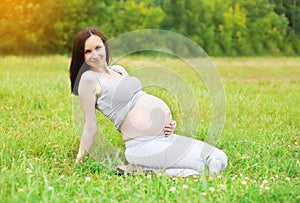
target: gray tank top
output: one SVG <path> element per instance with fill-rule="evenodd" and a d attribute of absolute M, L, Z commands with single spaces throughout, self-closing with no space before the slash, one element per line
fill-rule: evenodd
<path fill-rule="evenodd" d="M 119 81 L 115 81 L 107 80 L 103 78 L 99 78 L 99 82 L 101 87 L 101 95 L 97 99 L 96 108 L 99 110 L 113 122 L 116 128 L 116 129 L 120 131 L 120 127 L 125 117 L 138 100 L 145 92 L 142 91 L 142 84 L 137 78 L 130 76 L 126 73 L 122 73 L 122 71 L 118 70 L 118 66 L 111 66 L 110 68 L 115 71 L 123 75 L 123 78 Z"/>

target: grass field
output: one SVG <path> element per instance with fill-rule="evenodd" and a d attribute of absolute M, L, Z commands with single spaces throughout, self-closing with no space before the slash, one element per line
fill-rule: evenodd
<path fill-rule="evenodd" d="M 70 93 L 68 74 L 69 58 L 62 56 L 36 57 L 20 57 L 8 56 L 0 58 L 0 158 L 0 202 L 300 202 L 300 160 L 299 156 L 300 120 L 300 58 L 213 58 L 212 60 L 220 73 L 226 93 L 226 120 L 222 135 L 217 146 L 227 153 L 229 160 L 229 165 L 222 175 L 215 178 L 202 177 L 198 178 L 174 179 L 164 176 L 143 175 L 127 176 L 116 176 L 114 171 L 103 166 L 90 158 L 83 164 L 76 166 L 75 161 L 80 138 L 73 120 L 72 107 L 73 98 Z M 129 69 L 151 63 L 182 69 L 179 59 L 135 57 L 126 59 L 122 61 Z M 204 138 L 210 124 L 209 95 L 203 90 L 198 98 L 201 109 L 201 126 L 199 130 L 198 139 Z M 113 144 L 122 148 L 122 142 L 112 125 L 104 124 L 105 132 Z M 192 75 L 188 75 L 189 81 L 193 81 Z M 172 111 L 178 117 L 175 106 Z"/>

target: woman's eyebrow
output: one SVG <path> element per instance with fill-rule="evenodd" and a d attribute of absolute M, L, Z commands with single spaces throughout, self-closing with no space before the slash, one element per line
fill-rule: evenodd
<path fill-rule="evenodd" d="M 103 46 L 105 44 L 102 43 L 97 44 L 95 47 L 94 47 L 91 49 L 96 48 L 100 46 Z M 86 48 L 85 51 L 90 51 L 90 48 Z"/>

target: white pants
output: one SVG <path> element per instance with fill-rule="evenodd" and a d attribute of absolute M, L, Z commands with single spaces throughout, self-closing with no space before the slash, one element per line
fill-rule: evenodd
<path fill-rule="evenodd" d="M 198 175 L 205 170 L 207 164 L 210 175 L 218 175 L 227 165 L 227 157 L 224 152 L 210 145 L 198 140 L 174 134 L 167 137 L 163 136 L 149 136 L 139 137 L 125 142 L 126 149 L 125 154 L 126 158 L 129 163 L 145 167 L 150 170 L 160 170 L 165 169 L 167 174 L 171 176 L 177 176 Z"/>

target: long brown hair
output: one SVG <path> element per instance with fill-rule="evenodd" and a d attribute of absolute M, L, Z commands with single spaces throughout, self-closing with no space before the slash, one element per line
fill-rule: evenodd
<path fill-rule="evenodd" d="M 76 95 L 78 95 L 78 86 L 81 76 L 84 72 L 88 70 L 88 67 L 86 63 L 84 63 L 84 53 L 85 43 L 88 38 L 93 34 L 99 36 L 102 40 L 104 44 L 106 52 L 106 61 L 108 65 L 109 63 L 110 56 L 109 54 L 109 50 L 106 37 L 105 37 L 103 33 L 97 29 L 93 27 L 89 27 L 79 31 L 76 35 L 73 42 L 71 62 L 69 72 L 71 84 L 71 92 Z"/>

